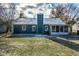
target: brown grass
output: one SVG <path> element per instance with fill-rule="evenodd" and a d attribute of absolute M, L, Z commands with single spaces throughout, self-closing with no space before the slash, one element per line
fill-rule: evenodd
<path fill-rule="evenodd" d="M 69 55 L 67 56 L 75 55 L 79 55 L 79 51 L 76 51 L 69 48 L 58 43 L 53 41 L 46 38 L 41 37 L 43 38 L 37 37 L 33 37 L 29 38 L 31 37 L 27 37 L 23 38 L 25 37 L 17 38 L 18 37 L 14 38 L 3 38 L 0 42 L 0 55 L 15 55 L 13 56 L 18 55 L 25 56 L 29 55 L 32 56 L 30 55 L 37 56 L 35 55 L 42 56 L 65 56 Z"/>

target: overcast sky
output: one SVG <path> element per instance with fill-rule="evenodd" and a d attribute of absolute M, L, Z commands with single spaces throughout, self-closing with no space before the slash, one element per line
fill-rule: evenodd
<path fill-rule="evenodd" d="M 20 13 L 20 11 L 22 11 L 22 8 L 25 8 L 25 10 L 23 11 L 25 16 L 29 18 L 35 18 L 37 13 L 43 13 L 45 15 L 45 18 L 49 18 L 50 15 L 50 12 L 51 12 L 52 8 L 55 8 L 59 3 L 18 3 L 18 5 L 16 6 L 16 10 L 18 10 L 19 13 Z M 75 14 L 74 10 L 73 12 L 71 12 L 71 15 Z M 79 8 L 79 4 L 75 4 L 75 6 L 77 6 Z M 5 5 L 5 3 L 2 4 L 5 5 L 6 7 L 8 7 L 7 5 L 9 4 L 7 4 Z M 64 3 L 62 5 L 64 6 L 65 4 L 67 4 L 67 3 Z M 74 6 L 72 7 L 73 8 Z M 74 13 L 72 14 L 72 13 Z M 60 4 L 61 4 L 61 3 Z"/>
<path fill-rule="evenodd" d="M 25 16 L 33 18 L 37 16 L 35 15 L 38 13 L 44 13 L 45 17 L 45 18 L 49 18 L 50 13 L 52 9 L 53 8 L 57 6 L 59 4 L 57 3 L 22 3 L 18 5 L 17 10 L 21 11 L 22 9 L 20 8 L 25 7 L 26 7 L 26 10 L 24 12 Z M 79 4 L 75 4 L 78 8 L 79 8 Z M 66 3 L 63 4 L 63 5 L 64 6 Z"/>
<path fill-rule="evenodd" d="M 45 17 L 48 18 L 51 10 L 53 8 L 48 8 L 53 6 L 50 5 L 52 4 L 48 4 L 44 3 L 46 4 L 42 3 L 44 4 L 40 3 L 42 4 L 38 3 L 39 4 L 33 3 L 34 4 L 30 3 L 31 4 L 28 3 L 26 4 L 22 3 L 24 4 L 20 4 L 17 6 L 17 10 L 21 11 L 22 9 L 20 8 L 25 7 L 26 7 L 26 11 L 25 9 L 24 14 L 28 17 L 32 17 L 32 18 L 36 17 L 36 14 L 39 13 L 44 13 Z"/>

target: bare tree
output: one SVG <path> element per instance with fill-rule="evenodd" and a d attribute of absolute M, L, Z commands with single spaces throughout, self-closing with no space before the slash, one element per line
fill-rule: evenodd
<path fill-rule="evenodd" d="M 4 3 L 6 4 L 2 3 L 0 5 L 0 20 L 1 18 L 0 22 L 4 24 L 5 24 L 6 28 L 7 26 L 7 31 L 8 33 L 11 29 L 11 25 L 13 20 L 14 21 L 16 18 L 16 16 L 15 16 L 17 12 L 16 11 L 16 4 L 12 3 L 6 3 L 8 4 Z"/>
<path fill-rule="evenodd" d="M 51 15 L 54 15 L 56 18 L 61 18 L 65 23 L 69 25 L 70 29 L 71 33 L 72 31 L 72 27 L 75 23 L 76 21 L 75 20 L 77 17 L 79 13 L 79 7 L 78 9 L 77 5 L 73 4 L 58 4 L 58 6 L 53 9 L 52 8 Z M 52 16 L 52 17 L 53 17 L 54 16 Z"/>
<path fill-rule="evenodd" d="M 63 13 L 66 13 L 65 6 L 64 8 L 62 4 L 59 4 L 57 7 L 53 8 L 51 12 L 51 16 L 53 17 L 53 16 L 57 18 L 62 18 L 65 14 Z"/>

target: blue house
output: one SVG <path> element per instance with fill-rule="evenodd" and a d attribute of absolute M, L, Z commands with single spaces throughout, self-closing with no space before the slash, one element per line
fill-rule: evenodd
<path fill-rule="evenodd" d="M 44 15 L 42 13 L 38 13 L 40 14 L 37 14 L 37 18 L 20 18 L 13 22 L 12 27 L 12 34 L 39 34 L 52 35 L 65 35 L 69 34 L 68 31 L 68 26 L 64 23 L 65 22 L 58 18 L 44 18 Z"/>

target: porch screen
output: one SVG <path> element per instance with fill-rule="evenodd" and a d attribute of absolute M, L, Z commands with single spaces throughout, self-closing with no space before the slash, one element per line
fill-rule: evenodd
<path fill-rule="evenodd" d="M 59 32 L 63 32 L 63 26 L 60 26 L 59 30 L 61 31 Z"/>
<path fill-rule="evenodd" d="M 59 26 L 56 26 L 56 32 L 59 32 Z"/>
<path fill-rule="evenodd" d="M 52 26 L 52 32 L 55 32 L 56 31 L 56 27 L 54 26 Z"/>
<path fill-rule="evenodd" d="M 68 32 L 68 26 L 64 26 L 64 32 Z"/>

